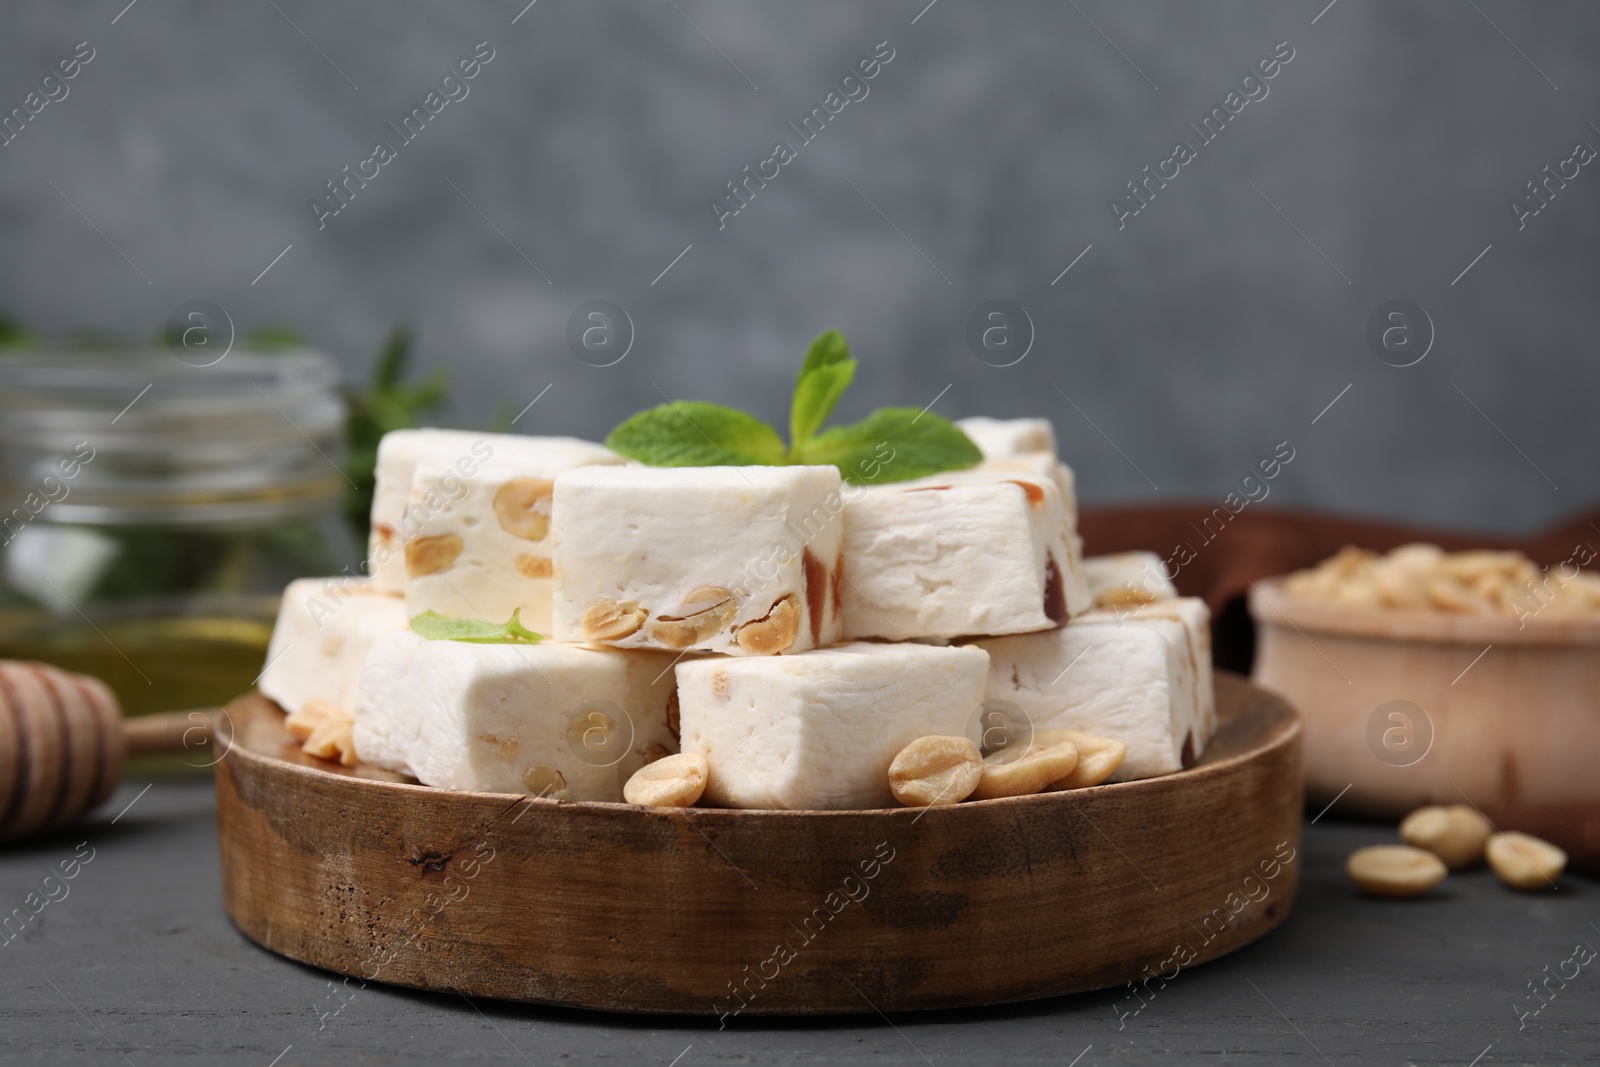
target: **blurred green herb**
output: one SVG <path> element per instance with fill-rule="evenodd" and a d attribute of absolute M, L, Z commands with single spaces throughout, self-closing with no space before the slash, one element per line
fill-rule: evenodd
<path fill-rule="evenodd" d="M 378 353 L 369 384 L 363 390 L 350 390 L 345 394 L 348 408 L 346 434 L 348 453 L 346 472 L 356 487 L 346 493 L 346 516 L 363 538 L 368 525 L 375 482 L 376 457 L 379 440 L 390 431 L 417 427 L 421 415 L 440 408 L 449 393 L 448 373 L 437 369 L 419 382 L 409 383 L 404 380 L 414 338 L 409 329 L 397 324 Z"/>

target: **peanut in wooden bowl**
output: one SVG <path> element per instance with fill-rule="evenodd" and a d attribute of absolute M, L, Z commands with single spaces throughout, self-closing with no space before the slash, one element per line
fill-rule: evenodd
<path fill-rule="evenodd" d="M 1174 967 L 1177 946 L 1188 946 L 1185 968 L 1239 949 L 1285 921 L 1299 885 L 1302 796 L 1299 722 L 1287 703 L 1235 676 L 1218 674 L 1219 732 L 1196 767 L 1164 778 L 925 809 L 813 812 L 646 808 L 428 788 L 306 757 L 282 726 L 283 712 L 255 693 L 232 704 L 233 742 L 216 770 L 224 906 L 243 934 L 273 952 L 361 979 L 477 996 L 615 1011 L 696 1014 L 724 1025 L 734 1016 L 854 1013 L 998 1004 L 1117 985 Z"/>
<path fill-rule="evenodd" d="M 1328 803 L 1349 787 L 1338 803 L 1341 811 L 1396 818 L 1427 804 L 1472 803 L 1498 821 L 1539 821 L 1541 813 L 1600 805 L 1600 776 L 1595 775 L 1595 754 L 1600 751 L 1600 619 L 1515 618 L 1458 615 L 1439 611 L 1350 607 L 1292 597 L 1277 579 L 1257 583 L 1249 601 L 1258 632 L 1252 681 L 1286 696 L 1303 717 L 1309 802 Z"/>

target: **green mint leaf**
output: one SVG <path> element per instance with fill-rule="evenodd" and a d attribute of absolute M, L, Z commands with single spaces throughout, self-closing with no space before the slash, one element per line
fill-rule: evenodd
<path fill-rule="evenodd" d="M 605 440 L 606 446 L 623 455 L 656 466 L 781 465 L 787 460 L 786 449 L 776 430 L 747 413 L 707 402 L 675 401 L 636 414 L 612 430 Z"/>
<path fill-rule="evenodd" d="M 941 416 L 914 408 L 881 408 L 857 423 L 834 427 L 813 439 L 806 447 L 806 462 L 837 465 L 846 483 L 862 485 L 886 484 L 974 466 L 982 460 L 981 452 L 963 432 Z"/>
<path fill-rule="evenodd" d="M 514 644 L 539 642 L 543 636 L 528 629 L 520 623 L 520 609 L 516 609 L 505 624 L 497 624 L 484 621 L 452 618 L 433 611 L 427 611 L 412 618 L 409 625 L 412 631 L 429 640 L 448 640 L 485 644 Z"/>
<path fill-rule="evenodd" d="M 850 358 L 848 345 L 839 330 L 831 329 L 818 336 L 811 344 L 796 383 L 792 403 L 790 426 L 791 448 L 789 457 L 792 462 L 804 462 L 805 446 L 822 426 L 853 379 L 856 361 Z"/>

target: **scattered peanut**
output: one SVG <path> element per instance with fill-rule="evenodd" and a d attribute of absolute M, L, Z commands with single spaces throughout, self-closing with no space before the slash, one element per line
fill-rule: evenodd
<path fill-rule="evenodd" d="M 1078 752 L 1078 760 L 1071 773 L 1054 782 L 1055 789 L 1062 790 L 1085 788 L 1103 783 L 1119 768 L 1126 756 L 1126 745 L 1118 740 L 1091 735 L 1065 728 L 1047 728 L 1036 731 L 1033 742 L 1037 746 L 1048 746 L 1067 742 L 1072 744 Z"/>
<path fill-rule="evenodd" d="M 985 757 L 980 782 L 969 798 L 977 800 L 1030 795 L 1040 792 L 1048 785 L 1069 775 L 1078 763 L 1078 750 L 1069 740 L 1048 747 L 1011 745 Z"/>
<path fill-rule="evenodd" d="M 661 807 L 691 807 L 701 798 L 707 783 L 709 770 L 704 756 L 696 753 L 679 753 L 665 756 L 642 767 L 631 776 L 624 787 L 624 800 L 630 804 Z"/>
<path fill-rule="evenodd" d="M 649 613 L 635 601 L 620 602 L 604 599 L 593 603 L 583 615 L 582 625 L 586 638 L 591 641 L 612 641 L 624 639 L 639 630 Z"/>
<path fill-rule="evenodd" d="M 532 541 L 542 540 L 547 536 L 550 522 L 549 505 L 553 490 L 553 482 L 548 479 L 525 477 L 506 482 L 495 494 L 493 506 L 499 525 L 508 533 L 520 539 Z"/>
<path fill-rule="evenodd" d="M 537 797 L 544 797 L 556 799 L 565 799 L 567 795 L 567 784 L 563 775 L 557 769 L 540 763 L 526 771 L 522 777 L 523 784 L 529 793 Z"/>
<path fill-rule="evenodd" d="M 1443 881 L 1448 872 L 1444 862 L 1431 852 L 1405 845 L 1378 845 L 1357 849 L 1347 860 L 1347 872 L 1360 889 L 1371 895 L 1388 898 L 1407 898 L 1424 894 Z"/>
<path fill-rule="evenodd" d="M 317 758 L 332 760 L 337 759 L 342 766 L 354 766 L 358 762 L 353 740 L 353 712 L 322 699 L 314 697 L 306 700 L 299 711 L 287 717 L 284 724 L 294 738 L 301 742 L 302 751 Z"/>
<path fill-rule="evenodd" d="M 1487 850 L 1489 864 L 1499 878 L 1507 885 L 1520 890 L 1540 890 L 1554 887 L 1554 881 L 1566 867 L 1567 855 L 1563 850 L 1541 839 L 1519 832 L 1506 832 L 1493 835 L 1488 841 Z"/>
<path fill-rule="evenodd" d="M 900 803 L 907 806 L 927 806 L 959 803 L 976 789 L 983 775 L 984 765 L 982 756 L 976 744 L 964 737 L 930 735 L 916 739 L 902 749 L 891 763 L 888 774 L 891 791 Z"/>
<path fill-rule="evenodd" d="M 744 624 L 736 630 L 736 641 L 742 649 L 752 653 L 766 655 L 780 652 L 792 645 L 798 635 L 800 626 L 800 611 L 797 597 L 791 593 L 778 600 L 764 617 Z"/>
<path fill-rule="evenodd" d="M 1457 870 L 1473 866 L 1482 861 L 1486 844 L 1492 831 L 1490 821 L 1468 805 L 1426 806 L 1413 812 L 1400 823 L 1399 832 L 1406 844 L 1432 852 L 1445 862 L 1448 869 Z"/>
<path fill-rule="evenodd" d="M 448 534 L 416 537 L 405 544 L 405 555 L 407 574 L 413 577 L 435 574 L 448 569 L 464 549 L 463 540 L 458 534 Z"/>

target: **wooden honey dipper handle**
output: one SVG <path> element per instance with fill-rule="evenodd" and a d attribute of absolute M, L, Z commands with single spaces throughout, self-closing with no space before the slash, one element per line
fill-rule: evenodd
<path fill-rule="evenodd" d="M 0 660 L 0 840 L 14 840 L 75 820 L 105 802 L 120 781 L 126 756 L 194 750 L 209 740 L 216 724 L 206 713 L 179 712 L 124 721 L 116 698 L 101 680 L 39 663 Z"/>

